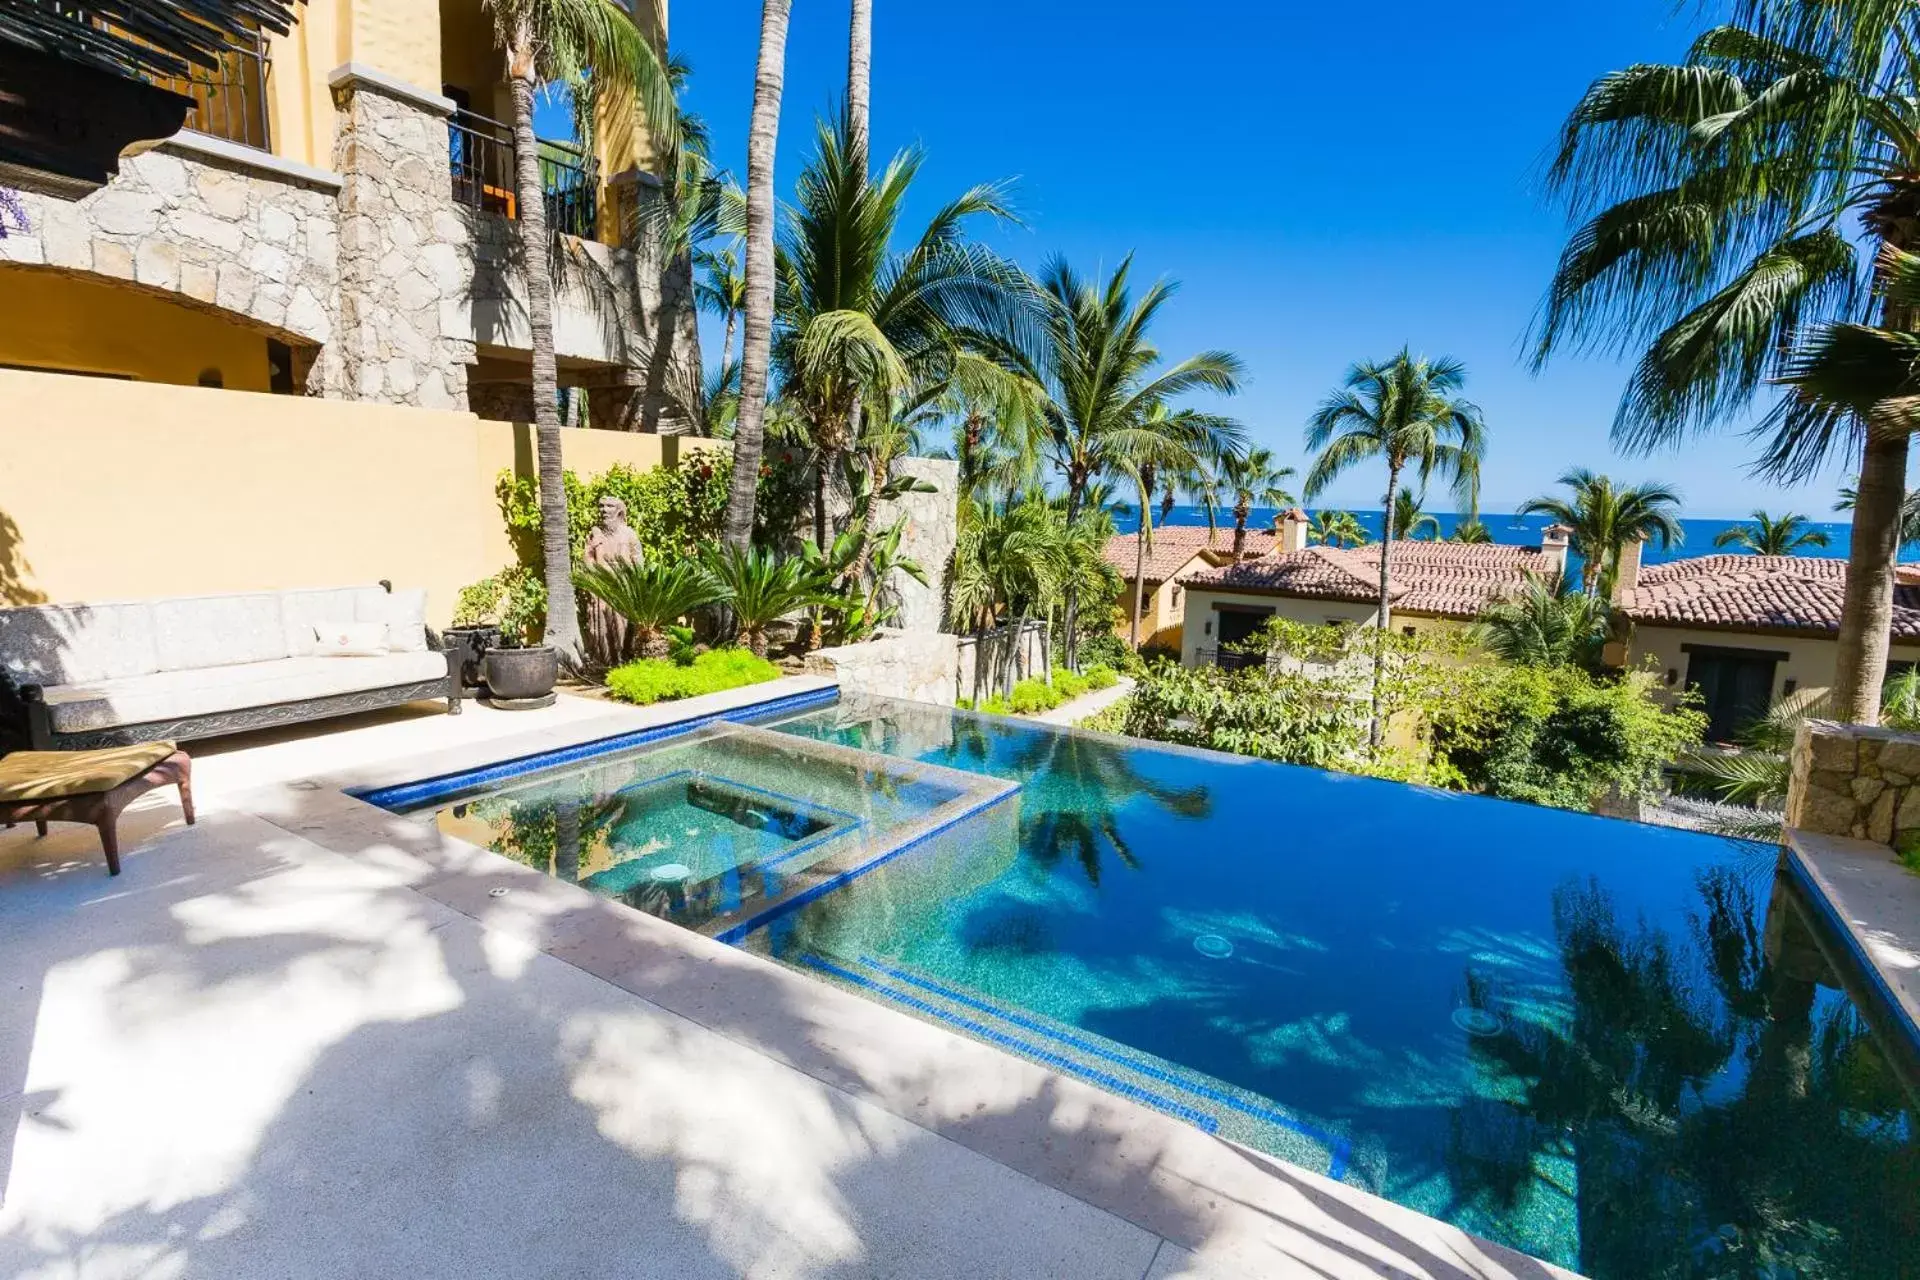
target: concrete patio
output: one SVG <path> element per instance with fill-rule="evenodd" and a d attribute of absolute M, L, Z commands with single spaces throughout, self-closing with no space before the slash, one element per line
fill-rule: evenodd
<path fill-rule="evenodd" d="M 635 710 L 577 698 L 520 717 L 476 708 L 460 718 L 404 711 L 203 747 L 195 753 L 201 824 L 186 829 L 169 794 L 151 796 L 125 818 L 126 874 L 109 881 L 89 829 L 0 834 L 0 1275 L 25 1277 L 663 1276 L 928 1277 L 1544 1277 L 1567 1275 L 1345 1186 L 1211 1137 L 1165 1115 L 584 892 L 350 799 L 339 788 L 405 781 L 823 686 L 805 678 L 665 709 Z"/>

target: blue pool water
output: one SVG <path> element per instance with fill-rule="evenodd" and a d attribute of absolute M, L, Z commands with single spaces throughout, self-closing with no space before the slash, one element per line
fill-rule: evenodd
<path fill-rule="evenodd" d="M 1018 821 L 966 831 L 856 879 L 755 932 L 747 944 L 820 976 L 1097 1082 L 1229 1138 L 1266 1150 L 1602 1280 L 1733 1276 L 1920 1277 L 1920 1151 L 1910 1051 L 1827 957 L 1841 954 L 1768 849 L 1739 842 L 1285 766 L 1179 751 L 922 705 L 873 701 L 835 707 L 773 726 L 789 734 L 1020 782 Z"/>

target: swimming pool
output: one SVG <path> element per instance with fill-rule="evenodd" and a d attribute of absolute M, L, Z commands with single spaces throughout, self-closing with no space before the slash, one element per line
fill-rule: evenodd
<path fill-rule="evenodd" d="M 912 704 L 853 700 L 769 726 L 786 735 L 1017 783 L 1017 821 L 962 826 L 915 851 L 723 934 L 807 972 L 1122 1092 L 1219 1134 L 1319 1170 L 1475 1232 L 1605 1280 L 1715 1276 L 1906 1277 L 1920 1275 L 1920 1150 L 1909 1048 L 1852 995 L 1842 954 L 1767 848 L 1693 834 Z"/>
<path fill-rule="evenodd" d="M 964 819 L 976 820 L 971 830 L 994 831 L 996 821 L 983 814 L 1017 790 L 1009 783 L 731 723 L 707 726 L 624 749 L 568 751 L 479 772 L 367 793 L 363 798 L 612 899 L 698 930 L 751 929 L 768 913 L 792 909 L 887 858 L 898 857 Z"/>

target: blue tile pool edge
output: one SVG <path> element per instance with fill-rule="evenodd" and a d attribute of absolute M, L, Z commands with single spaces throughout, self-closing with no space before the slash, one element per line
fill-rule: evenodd
<path fill-rule="evenodd" d="M 775 902 L 745 919 L 712 936 L 719 942 L 738 946 L 749 936 L 827 894 L 921 846 L 963 822 L 996 807 L 1020 793 L 1020 787 L 1009 783 L 1001 791 L 965 808 L 930 828 L 862 863 L 845 869 L 789 897 Z"/>
<path fill-rule="evenodd" d="M 749 704 L 561 748 L 516 757 L 474 769 L 382 787 L 350 788 L 345 793 L 367 803 L 395 812 L 407 811 L 478 786 L 663 741 L 715 723 L 744 721 L 819 709 L 836 702 L 840 696 L 838 685 Z"/>
<path fill-rule="evenodd" d="M 1867 951 L 1855 930 L 1821 886 L 1818 879 L 1797 847 L 1790 840 L 1783 846 L 1786 863 L 1795 881 L 1832 931 L 1894 1025 L 1904 1033 L 1908 1049 L 1920 1057 L 1920 1028 L 1874 958 Z"/>
<path fill-rule="evenodd" d="M 1329 1151 L 1329 1177 L 1336 1181 L 1343 1180 L 1351 1160 L 1351 1144 L 1346 1138 L 1273 1109 L 1244 1102 L 1223 1090 L 1189 1081 L 1147 1062 L 1136 1061 L 1096 1043 L 1049 1026 L 1023 1009 L 1005 1008 L 863 954 L 856 961 L 893 981 L 922 990 L 1101 1059 L 1316 1142 Z M 932 1012 L 950 1022 L 965 1022 L 945 1015 L 936 1009 Z"/>

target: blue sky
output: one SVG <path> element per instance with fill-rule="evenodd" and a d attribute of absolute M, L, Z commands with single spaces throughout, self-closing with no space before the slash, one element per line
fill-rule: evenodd
<path fill-rule="evenodd" d="M 1491 432 L 1484 505 L 1498 511 L 1549 488 L 1564 467 L 1587 464 L 1627 481 L 1658 477 L 1681 487 L 1689 515 L 1710 517 L 1789 507 L 1827 520 L 1837 475 L 1788 492 L 1746 475 L 1754 447 L 1735 431 L 1654 457 L 1619 457 L 1607 431 L 1626 371 L 1613 361 L 1562 358 L 1537 377 L 1523 366 L 1522 341 L 1566 232 L 1539 189 L 1542 162 L 1568 109 L 1592 78 L 1633 61 L 1677 57 L 1697 27 L 1671 0 L 1618 0 L 1590 6 L 1485 3 L 1441 7 L 1387 0 L 1363 8 L 1229 0 L 1206 7 L 1204 23 L 1161 0 L 973 0 L 962 6 L 876 0 L 874 127 L 876 149 L 924 146 L 919 215 L 976 181 L 1013 179 L 1025 227 L 994 232 L 987 239 L 1034 269 L 1056 252 L 1091 273 L 1134 253 L 1137 274 L 1182 282 L 1156 333 L 1169 357 L 1218 346 L 1240 353 L 1251 372 L 1246 390 L 1224 406 L 1287 462 L 1303 468 L 1302 423 L 1353 360 L 1412 348 L 1462 358 Z M 675 4 L 671 42 L 695 67 L 687 105 L 710 121 L 719 161 L 742 176 L 760 7 L 756 0 Z M 811 148 L 815 120 L 843 90 L 846 0 L 795 0 L 778 176 L 784 193 Z M 1327 494 L 1327 505 L 1377 506 L 1381 477 L 1358 473 Z"/>

